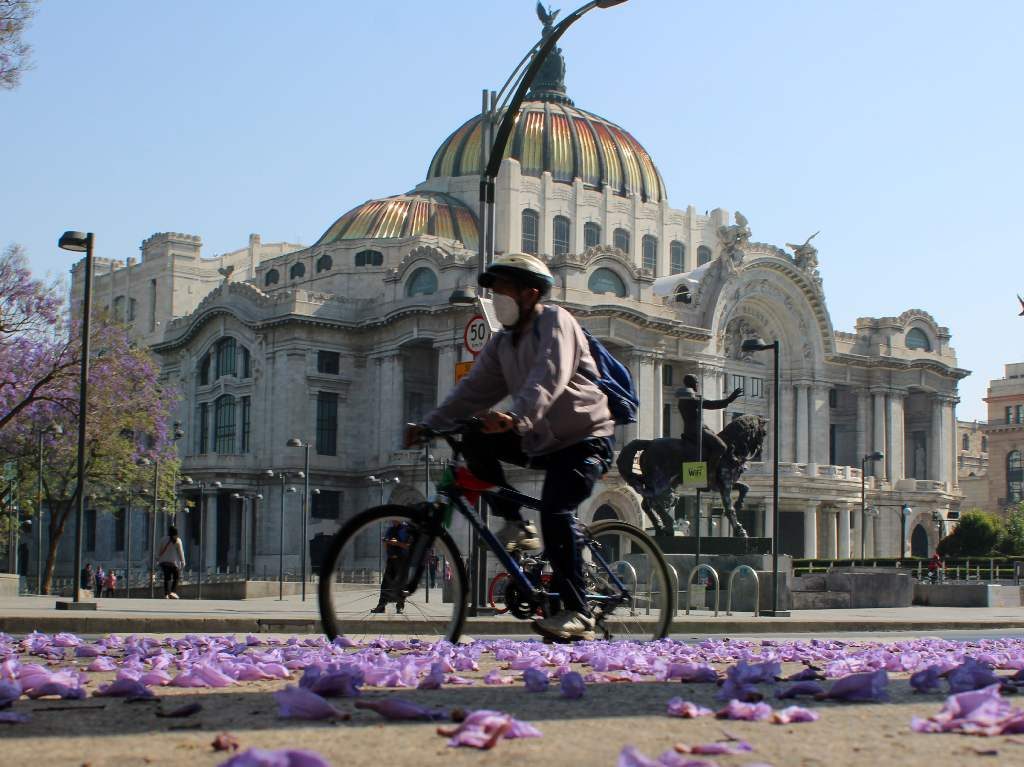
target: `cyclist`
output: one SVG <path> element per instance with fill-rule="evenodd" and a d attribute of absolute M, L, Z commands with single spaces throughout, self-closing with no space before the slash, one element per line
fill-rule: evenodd
<path fill-rule="evenodd" d="M 422 426 L 443 428 L 469 416 L 479 416 L 483 425 L 479 432 L 465 434 L 462 445 L 468 468 L 478 478 L 510 489 L 500 462 L 546 471 L 541 498 L 541 524 L 547 557 L 553 572 L 552 587 L 560 596 L 563 608 L 553 616 L 533 622 L 538 633 L 558 639 L 593 639 L 594 619 L 587 607 L 581 557 L 582 537 L 575 515 L 576 508 L 591 494 L 594 484 L 611 467 L 614 424 L 604 393 L 582 371 L 596 377 L 596 367 L 581 327 L 566 309 L 541 303 L 555 282 L 543 261 L 527 254 L 510 254 L 497 258 L 478 279 L 480 285 L 493 291 L 494 310 L 504 329 L 491 337 L 469 371 L 440 406 L 425 417 Z M 535 526 L 522 518 L 518 504 L 502 499 L 487 499 L 494 513 L 506 521 L 498 536 L 509 551 L 527 551 L 541 548 Z M 405 439 L 407 447 L 420 441 L 421 425 L 409 425 Z M 507 397 L 511 398 L 502 410 L 491 409 Z"/>

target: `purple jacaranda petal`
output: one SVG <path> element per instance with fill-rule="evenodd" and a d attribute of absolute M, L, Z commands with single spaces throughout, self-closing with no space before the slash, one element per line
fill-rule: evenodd
<path fill-rule="evenodd" d="M 453 663 L 453 669 L 456 671 L 474 671 L 479 670 L 479 665 L 473 658 L 463 655 L 455 656 Z"/>
<path fill-rule="evenodd" d="M 82 644 L 82 640 L 78 637 L 72 634 L 64 632 L 55 634 L 52 640 L 52 644 L 58 647 L 77 647 Z"/>
<path fill-rule="evenodd" d="M 397 721 L 435 721 L 447 718 L 447 712 L 427 708 L 415 703 L 396 698 L 390 697 L 382 700 L 366 701 L 358 701 L 354 704 L 356 708 L 371 710 L 390 720 Z"/>
<path fill-rule="evenodd" d="M 943 732 L 954 731 L 977 735 L 1002 735 L 1004 727 L 1008 726 L 1015 731 L 1017 718 L 1024 712 L 1014 708 L 1000 695 L 998 683 L 979 690 L 964 692 L 949 697 L 938 714 L 927 719 L 913 718 L 911 726 L 915 732 Z"/>
<path fill-rule="evenodd" d="M 744 741 L 729 740 L 711 743 L 691 745 L 680 743 L 675 744 L 674 748 L 678 752 L 684 754 L 711 755 L 737 755 L 752 752 L 753 748 L 748 742 Z"/>
<path fill-rule="evenodd" d="M 733 699 L 722 709 L 715 713 L 716 718 L 724 719 L 754 721 L 763 721 L 771 718 L 773 711 L 770 705 L 763 703 L 748 703 Z"/>
<path fill-rule="evenodd" d="M 851 674 L 835 681 L 825 696 L 829 699 L 850 702 L 876 702 L 888 700 L 886 688 L 889 679 L 887 673 L 883 668 L 876 671 Z"/>
<path fill-rule="evenodd" d="M 716 683 L 720 678 L 719 673 L 708 664 L 700 663 L 687 663 L 683 664 L 673 664 L 670 668 L 670 678 L 679 678 L 682 683 Z"/>
<path fill-rule="evenodd" d="M 714 711 L 678 697 L 674 697 L 668 701 L 667 708 L 667 715 L 682 718 L 694 718 L 713 715 Z"/>
<path fill-rule="evenodd" d="M 947 679 L 949 690 L 953 694 L 981 689 L 988 686 L 1001 683 L 1001 679 L 994 673 L 990 667 L 971 658 L 967 658 L 961 665 L 948 672 Z"/>
<path fill-rule="evenodd" d="M 6 708 L 19 699 L 22 693 L 22 686 L 18 681 L 12 680 L 6 680 L 0 679 L 0 709 Z"/>
<path fill-rule="evenodd" d="M 922 693 L 927 693 L 940 689 L 940 679 L 942 672 L 942 667 L 937 664 L 933 664 L 924 669 L 912 674 L 909 681 L 911 687 L 915 692 Z"/>
<path fill-rule="evenodd" d="M 86 690 L 80 687 L 52 681 L 40 684 L 24 692 L 28 697 L 34 699 L 49 696 L 56 696 L 62 699 L 69 700 L 80 700 L 86 698 Z"/>
<path fill-rule="evenodd" d="M 174 686 L 189 687 L 206 687 L 219 688 L 234 685 L 235 681 L 227 675 L 207 662 L 199 662 L 186 671 L 174 678 L 170 684 Z"/>
<path fill-rule="evenodd" d="M 117 670 L 117 662 L 112 658 L 103 656 L 101 657 L 96 657 L 86 666 L 86 670 L 93 672 L 109 672 Z"/>
<path fill-rule="evenodd" d="M 777 724 L 799 723 L 816 721 L 821 718 L 817 712 L 795 705 L 773 712 L 772 721 Z"/>
<path fill-rule="evenodd" d="M 104 654 L 104 649 L 94 645 L 87 644 L 83 644 L 75 647 L 75 657 L 97 657 Z"/>
<path fill-rule="evenodd" d="M 418 683 L 417 688 L 424 690 L 436 690 L 441 688 L 444 682 L 445 676 L 443 665 L 439 662 L 435 662 L 431 666 L 429 673 Z"/>
<path fill-rule="evenodd" d="M 492 748 L 498 740 L 503 738 L 508 739 L 541 737 L 541 732 L 528 723 L 517 720 L 505 713 L 489 710 L 477 710 L 468 714 L 457 727 L 438 727 L 438 733 L 450 737 L 448 745 L 454 747 L 463 745 L 484 749 Z"/>
<path fill-rule="evenodd" d="M 232 757 L 226 761 L 221 763 L 217 767 L 331 767 L 330 763 L 319 754 L 313 751 L 288 749 L 274 751 L 255 748 L 251 748 Z"/>
<path fill-rule="evenodd" d="M 155 697 L 152 691 L 139 681 L 126 679 L 121 679 L 101 686 L 93 692 L 93 696 L 98 697 L 121 697 L 144 698 L 153 698 Z"/>
<path fill-rule="evenodd" d="M 547 690 L 549 686 L 549 676 L 547 672 L 536 668 L 528 668 L 523 671 L 523 678 L 526 690 L 530 692 L 543 692 Z"/>
<path fill-rule="evenodd" d="M 2 711 L 0 714 L 0 724 L 9 724 L 26 723 L 30 721 L 30 714 L 12 711 Z"/>
<path fill-rule="evenodd" d="M 512 676 L 505 676 L 501 674 L 499 670 L 495 669 L 488 673 L 482 678 L 485 685 L 504 685 L 515 684 L 516 678 Z"/>
<path fill-rule="evenodd" d="M 475 685 L 476 681 L 472 679 L 463 677 L 453 674 L 448 674 L 445 678 L 445 684 L 465 686 Z"/>
<path fill-rule="evenodd" d="M 617 767 L 717 767 L 716 763 L 704 760 L 692 760 L 673 750 L 664 752 L 656 759 L 650 758 L 632 746 L 625 746 L 620 752 L 617 762 Z"/>
<path fill-rule="evenodd" d="M 789 699 L 804 696 L 814 696 L 824 694 L 825 690 L 823 686 L 815 681 L 808 680 L 795 683 L 786 689 L 776 692 L 776 699 Z"/>
<path fill-rule="evenodd" d="M 562 675 L 560 679 L 560 689 L 562 697 L 570 699 L 578 699 L 583 697 L 586 690 L 586 686 L 581 675 L 577 672 L 571 671 Z"/>
<path fill-rule="evenodd" d="M 305 689 L 289 685 L 284 689 L 273 694 L 279 706 L 278 717 L 283 718 L 311 720 L 344 720 L 350 718 L 349 714 L 343 713 L 317 694 Z"/>
<path fill-rule="evenodd" d="M 314 692 L 325 697 L 356 697 L 360 695 L 359 687 L 363 678 L 361 672 L 356 668 L 342 671 L 329 671 L 314 679 L 309 689 Z"/>
<path fill-rule="evenodd" d="M 798 681 L 806 681 L 824 679 L 824 676 L 819 668 L 812 666 L 808 666 L 800 671 L 785 677 L 785 681 L 789 681 L 793 682 Z"/>
<path fill-rule="evenodd" d="M 140 682 L 148 686 L 152 685 L 161 686 L 169 685 L 173 681 L 171 676 L 166 671 L 160 670 L 155 670 L 142 674 L 139 678 Z"/>

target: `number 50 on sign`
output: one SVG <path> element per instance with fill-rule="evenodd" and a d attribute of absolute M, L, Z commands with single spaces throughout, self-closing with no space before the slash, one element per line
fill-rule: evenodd
<path fill-rule="evenodd" d="M 475 356 L 481 352 L 485 345 L 490 335 L 490 330 L 484 317 L 480 315 L 474 315 L 467 323 L 464 329 L 464 345 L 467 350 Z"/>

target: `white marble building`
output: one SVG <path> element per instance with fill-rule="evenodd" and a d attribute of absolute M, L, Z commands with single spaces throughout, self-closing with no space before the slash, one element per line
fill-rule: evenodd
<path fill-rule="evenodd" d="M 817 266 L 817 252 L 808 242 L 791 250 L 752 241 L 744 218 L 719 210 L 673 209 L 655 163 L 629 132 L 572 104 L 559 77 L 538 86 L 523 107 L 496 185 L 496 251 L 535 251 L 547 260 L 558 281 L 551 299 L 566 307 L 633 370 L 642 398 L 640 423 L 620 430 L 619 448 L 631 438 L 678 434 L 682 429 L 673 394 L 686 372 L 697 374 L 711 397 L 743 384 L 746 394 L 716 420 L 739 413 L 771 414 L 771 353 L 749 356 L 738 351 L 741 339 L 752 334 L 781 341 L 781 550 L 794 555 L 841 558 L 861 555 L 861 457 L 878 449 L 886 459 L 868 467 L 866 548 L 868 557 L 900 554 L 901 506 L 913 509 L 904 529 L 906 553 L 929 554 L 938 539 L 935 518 L 959 509 L 955 407 L 960 370 L 946 330 L 924 311 L 912 309 L 893 317 L 860 318 L 851 333 L 833 329 Z M 421 416 L 451 390 L 469 309 L 448 303 L 453 289 L 475 282 L 481 122 L 477 115 L 445 139 L 429 164 L 426 179 L 407 194 L 366 202 L 338 218 L 314 245 L 266 244 L 253 234 L 246 249 L 202 259 L 198 236 L 158 233 L 144 242 L 140 262 L 97 261 L 96 299 L 116 309 L 163 361 L 164 376 L 184 394 L 177 417 L 188 435 L 179 445 L 186 475 L 223 487 L 207 492 L 206 561 L 210 568 L 230 568 L 249 560 L 258 572 L 276 573 L 282 483 L 264 477 L 265 470 L 302 469 L 303 451 L 285 446 L 290 437 L 311 441 L 311 484 L 317 489 L 308 537 L 315 547 L 347 517 L 385 497 L 398 503 L 423 498 L 424 452 L 398 449 L 402 425 Z M 610 474 L 579 512 L 584 521 L 615 516 L 642 525 L 637 496 Z M 752 490 L 744 522 L 753 533 L 771 534 L 770 447 L 747 474 Z M 299 494 L 285 496 L 284 548 L 287 568 L 296 570 L 300 548 Z M 233 493 L 263 493 L 250 540 L 242 543 L 242 505 Z M 104 560 L 106 533 L 85 560 Z M 189 524 L 190 558 L 196 559 L 197 526 Z M 527 491 L 537 489 L 532 475 L 513 473 Z M 705 522 L 705 534 L 724 534 L 716 517 Z M 400 479 L 399 485 L 372 483 L 369 476 Z M 80 269 L 76 267 L 74 291 L 81 293 Z"/>

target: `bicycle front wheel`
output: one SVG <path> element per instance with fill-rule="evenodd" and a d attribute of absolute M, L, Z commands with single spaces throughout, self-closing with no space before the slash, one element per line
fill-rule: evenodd
<path fill-rule="evenodd" d="M 468 597 L 466 569 L 456 546 L 446 530 L 436 530 L 423 511 L 414 507 L 384 505 L 361 512 L 344 524 L 331 542 L 321 568 L 319 584 L 319 606 L 323 630 L 331 641 L 338 635 L 373 637 L 384 634 L 396 634 L 433 640 L 440 637 L 455 642 L 460 637 L 466 616 Z M 422 536 L 434 535 L 432 545 L 423 547 Z M 420 577 L 414 591 L 409 591 L 418 572 Z M 431 567 L 431 550 L 436 557 Z"/>
<path fill-rule="evenodd" d="M 663 554 L 652 539 L 641 530 L 624 522 L 609 520 L 596 523 L 590 527 L 590 537 L 584 549 L 584 572 L 592 610 L 607 638 L 642 640 L 664 638 L 669 632 L 676 609 L 677 583 Z"/>

